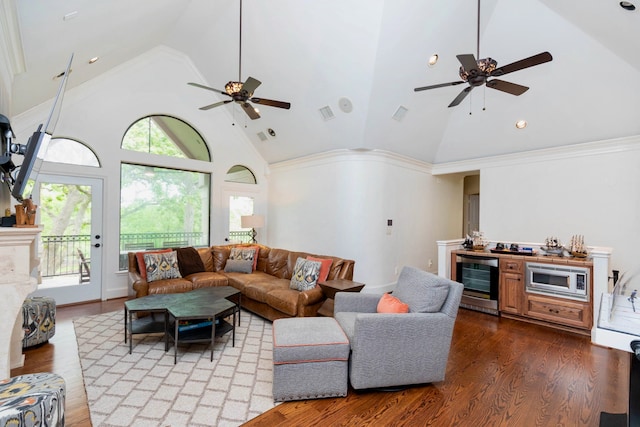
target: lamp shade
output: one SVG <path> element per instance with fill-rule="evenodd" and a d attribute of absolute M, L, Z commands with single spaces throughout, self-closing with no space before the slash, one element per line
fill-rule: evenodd
<path fill-rule="evenodd" d="M 241 216 L 241 227 L 244 228 L 260 228 L 264 226 L 264 217 L 261 215 L 252 215 L 248 216 Z"/>

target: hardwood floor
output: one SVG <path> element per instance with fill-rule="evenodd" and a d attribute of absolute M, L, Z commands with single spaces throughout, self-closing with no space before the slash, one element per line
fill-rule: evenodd
<path fill-rule="evenodd" d="M 347 398 L 323 399 L 284 403 L 245 424 L 250 427 L 282 425 L 293 426 L 383 426 L 524 426 L 598 426 L 600 411 L 623 413 L 627 411 L 630 353 L 590 345 L 589 338 L 540 326 L 461 309 L 458 314 L 445 382 L 414 387 L 400 391 L 390 392 L 349 390 Z M 66 427 L 91 426 L 72 322 L 72 318 L 123 309 L 123 299 L 57 308 L 56 334 L 47 344 L 25 351 L 25 366 L 11 371 L 12 376 L 27 373 L 47 371 L 61 374 L 67 382 L 66 411 Z"/>

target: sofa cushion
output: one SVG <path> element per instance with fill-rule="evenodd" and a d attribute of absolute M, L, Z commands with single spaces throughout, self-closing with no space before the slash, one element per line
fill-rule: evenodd
<path fill-rule="evenodd" d="M 227 277 L 220 273 L 206 271 L 199 273 L 194 273 L 186 277 L 187 280 L 191 281 L 193 285 L 193 289 L 197 289 L 205 287 L 226 286 L 228 285 L 228 281 Z"/>
<path fill-rule="evenodd" d="M 214 270 L 214 264 L 212 251 L 210 247 L 206 247 L 202 248 L 198 248 L 196 249 L 203 263 L 204 267 L 204 271 L 212 272 L 216 270 Z"/>
<path fill-rule="evenodd" d="M 166 279 L 182 278 L 178 266 L 177 255 L 175 251 L 165 253 L 151 253 L 144 254 L 144 258 L 147 275 L 147 281 L 149 282 Z"/>
<path fill-rule="evenodd" d="M 187 276 L 193 273 L 205 272 L 205 267 L 201 257 L 199 253 L 195 248 L 191 247 L 185 247 L 176 249 L 178 264 L 179 269 L 182 276 Z"/>
<path fill-rule="evenodd" d="M 281 288 L 272 290 L 267 294 L 266 303 L 273 308 L 290 316 L 296 316 L 298 311 L 298 303 L 299 291 L 281 287 Z"/>
<path fill-rule="evenodd" d="M 333 260 L 326 258 L 318 258 L 311 256 L 307 256 L 306 260 L 307 259 L 313 261 L 317 261 L 321 263 L 320 271 L 318 281 L 319 283 L 323 283 L 327 280 L 329 273 Z"/>
<path fill-rule="evenodd" d="M 271 279 L 271 280 L 259 282 L 254 282 L 245 284 L 242 294 L 247 297 L 263 303 L 267 302 L 268 295 L 271 291 L 279 289 L 286 289 L 289 282 L 285 280 L 285 284 L 281 283 L 281 279 Z"/>
<path fill-rule="evenodd" d="M 408 313 L 409 309 L 408 304 L 404 303 L 399 299 L 385 292 L 380 299 L 377 306 L 377 313 Z"/>
<path fill-rule="evenodd" d="M 253 260 L 233 259 L 229 258 L 225 265 L 224 272 L 232 273 L 231 272 L 250 274 L 252 272 L 253 264 Z"/>
<path fill-rule="evenodd" d="M 183 278 L 178 279 L 169 279 L 148 283 L 148 294 L 166 294 L 187 292 L 192 290 L 193 286 L 191 282 Z"/>
<path fill-rule="evenodd" d="M 320 272 L 321 263 L 317 261 L 313 261 L 302 258 L 298 258 L 295 265 L 290 282 L 290 288 L 302 291 L 313 289 L 317 284 Z"/>
<path fill-rule="evenodd" d="M 146 251 L 136 252 L 136 257 L 138 264 L 138 269 L 141 277 L 145 280 L 147 279 L 146 265 L 144 259 L 144 254 L 161 253 L 167 253 L 172 251 L 172 249 L 161 249 L 163 250 Z"/>
<path fill-rule="evenodd" d="M 409 312 L 415 312 L 426 313 L 439 311 L 447 298 L 449 290 L 449 286 L 448 282 L 433 274 L 413 267 L 404 267 L 400 275 L 395 289 L 393 293 L 394 296 L 409 305 Z"/>

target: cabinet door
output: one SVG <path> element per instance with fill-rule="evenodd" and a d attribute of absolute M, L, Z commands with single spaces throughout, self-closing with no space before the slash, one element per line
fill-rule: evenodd
<path fill-rule="evenodd" d="M 502 272 L 500 276 L 500 292 L 499 296 L 500 306 L 500 311 L 513 314 L 522 314 L 523 289 L 522 274 L 507 272 Z"/>

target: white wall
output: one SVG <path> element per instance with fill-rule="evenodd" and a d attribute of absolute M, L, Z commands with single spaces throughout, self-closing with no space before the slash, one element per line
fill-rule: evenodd
<path fill-rule="evenodd" d="M 403 265 L 411 265 L 437 273 L 437 253 L 436 240 L 460 237 L 462 220 L 462 200 L 463 178 L 459 176 L 433 177 L 428 164 L 384 152 L 371 152 L 340 150 L 320 155 L 271 165 L 269 184 L 269 214 L 268 231 L 270 246 L 341 257 L 355 260 L 354 280 L 365 283 L 365 292 L 387 291 L 395 282 Z M 393 220 L 391 234 L 387 234 L 387 219 Z"/>
<path fill-rule="evenodd" d="M 233 127 L 232 106 L 227 106 L 209 111 L 201 111 L 197 108 L 217 100 L 213 92 L 195 89 L 185 83 L 192 81 L 206 83 L 186 56 L 165 47 L 159 47 L 116 69 L 67 92 L 64 99 L 62 112 L 54 136 L 69 137 L 81 141 L 93 149 L 102 164 L 100 169 L 53 165 L 42 169 L 48 173 L 69 173 L 104 178 L 104 204 L 106 213 L 103 234 L 103 299 L 125 296 L 129 292 L 126 274 L 118 272 L 119 235 L 120 163 L 124 161 L 210 172 L 212 176 L 211 243 L 224 243 L 229 215 L 226 210 L 225 191 L 235 187 L 223 181 L 226 171 L 235 164 L 243 164 L 253 170 L 259 182 L 255 187 L 256 213 L 266 213 L 267 188 L 265 174 L 266 164 L 239 128 L 240 124 Z M 213 163 L 163 157 L 120 150 L 121 140 L 128 127 L 139 118 L 152 114 L 165 114 L 182 119 L 198 130 L 208 144 L 213 159 Z M 12 119 L 12 125 L 20 143 L 24 144 L 37 125 L 45 120 L 52 103 L 48 102 Z M 21 162 L 21 156 L 14 156 L 16 164 Z"/>
<path fill-rule="evenodd" d="M 572 152 L 567 151 L 532 153 L 514 160 L 481 167 L 481 200 L 480 223 L 487 239 L 508 242 L 512 241 L 541 242 L 548 236 L 556 236 L 566 244 L 574 234 L 583 234 L 587 245 L 613 247 L 611 268 L 630 273 L 639 270 L 638 256 L 638 244 L 640 237 L 640 136 L 601 144 L 593 143 L 574 147 Z"/>

